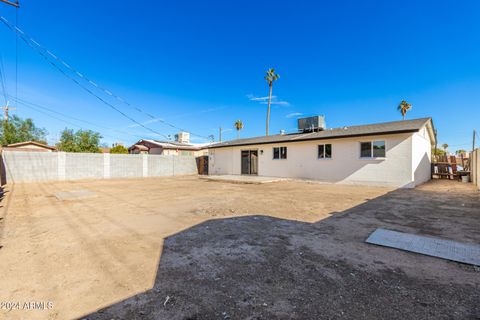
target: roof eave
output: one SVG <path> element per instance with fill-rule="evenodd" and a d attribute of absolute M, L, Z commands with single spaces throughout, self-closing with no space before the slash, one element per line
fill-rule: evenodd
<path fill-rule="evenodd" d="M 243 146 L 254 145 L 279 144 L 277 143 L 292 143 L 297 142 L 326 140 L 337 139 L 351 138 L 356 137 L 383 135 L 394 134 L 411 133 L 418 132 L 420 129 L 405 129 L 407 130 L 402 130 L 379 132 L 359 134 L 354 134 L 333 136 L 313 138 L 308 138 L 292 140 L 265 141 L 263 142 L 245 143 L 228 145 L 224 145 L 212 146 L 208 149 L 213 149 L 222 148 Z"/>

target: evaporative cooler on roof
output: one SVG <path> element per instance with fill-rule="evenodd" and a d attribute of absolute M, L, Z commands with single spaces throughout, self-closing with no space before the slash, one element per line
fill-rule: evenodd
<path fill-rule="evenodd" d="M 298 130 L 301 132 L 309 132 L 325 130 L 325 117 L 323 116 L 311 116 L 313 117 L 299 118 L 298 121 Z"/>

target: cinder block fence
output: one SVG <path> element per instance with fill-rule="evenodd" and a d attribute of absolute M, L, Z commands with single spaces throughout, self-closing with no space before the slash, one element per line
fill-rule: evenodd
<path fill-rule="evenodd" d="M 80 153 L 50 152 L 34 152 L 2 151 L 2 183 L 20 182 L 53 181 L 87 179 L 136 178 L 141 177 L 153 177 L 187 175 L 197 174 L 197 168 L 195 156 L 152 155 L 144 154 L 108 154 Z"/>

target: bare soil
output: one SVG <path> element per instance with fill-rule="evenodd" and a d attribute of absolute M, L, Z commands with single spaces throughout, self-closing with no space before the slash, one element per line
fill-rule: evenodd
<path fill-rule="evenodd" d="M 480 271 L 472 266 L 393 249 L 366 244 L 365 240 L 377 227 L 480 244 L 480 194 L 467 185 L 450 181 L 434 181 L 413 190 L 396 190 L 373 187 L 330 185 L 292 181 L 255 185 L 234 184 L 204 180 L 197 177 L 37 183 L 6 186 L 0 211 L 0 302 L 19 302 L 13 310 L 0 309 L 0 319 L 68 319 L 77 318 L 102 319 L 480 319 Z M 76 199 L 62 200 L 55 195 L 61 192 L 90 195 Z M 25 308 L 25 302 L 51 302 L 48 308 Z"/>

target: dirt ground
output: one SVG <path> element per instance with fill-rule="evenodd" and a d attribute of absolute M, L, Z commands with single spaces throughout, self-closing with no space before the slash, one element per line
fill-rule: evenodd
<path fill-rule="evenodd" d="M 480 319 L 480 269 L 467 265 L 368 244 L 363 241 L 378 227 L 445 238 L 468 243 L 480 243 L 480 194 L 468 185 L 446 181 L 434 181 L 413 190 L 395 190 L 383 188 L 333 185 L 288 181 L 257 185 L 234 184 L 204 180 L 197 177 L 37 183 L 6 186 L 0 210 L 0 305 L 0 319 L 69 319 L 76 318 L 101 319 Z M 55 194 L 71 191 L 87 195 L 81 199 L 59 200 Z"/>

